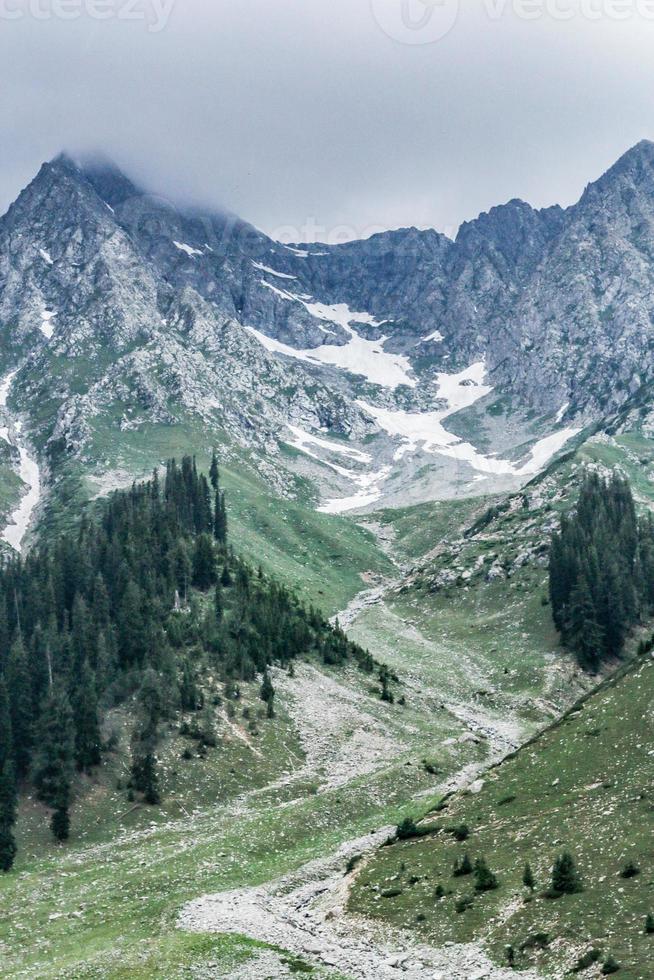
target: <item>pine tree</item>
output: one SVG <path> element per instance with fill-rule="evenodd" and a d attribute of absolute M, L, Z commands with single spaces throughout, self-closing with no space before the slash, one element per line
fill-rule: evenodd
<path fill-rule="evenodd" d="M 57 840 L 67 839 L 69 827 L 68 812 L 71 800 L 72 780 L 74 766 L 75 738 L 73 716 L 68 698 L 62 686 L 55 683 L 44 704 L 40 722 L 38 742 L 33 776 L 38 798 L 55 811 L 51 823 L 53 834 Z"/>
<path fill-rule="evenodd" d="M 475 890 L 482 892 L 494 890 L 498 888 L 498 881 L 496 876 L 490 869 L 484 858 L 478 858 L 475 864 L 474 870 L 475 876 Z"/>
<path fill-rule="evenodd" d="M 523 877 L 523 885 L 532 892 L 535 890 L 536 884 L 535 880 L 530 864 L 526 863 L 524 870 Z"/>
<path fill-rule="evenodd" d="M 219 487 L 219 470 L 216 452 L 214 449 L 212 456 L 212 459 L 209 472 L 210 480 L 214 492 L 217 492 Z"/>
<path fill-rule="evenodd" d="M 197 711 L 199 704 L 199 694 L 193 670 L 187 658 L 182 665 L 182 675 L 180 685 L 180 704 L 182 711 Z"/>
<path fill-rule="evenodd" d="M 604 639 L 601 628 L 597 622 L 595 608 L 593 604 L 589 585 L 586 579 L 582 578 L 573 589 L 570 600 L 569 619 L 566 628 L 566 639 L 571 648 L 575 650 L 582 666 L 586 669 L 595 671 L 601 662 L 604 643 Z"/>
<path fill-rule="evenodd" d="M 14 764 L 18 778 L 24 777 L 30 767 L 33 738 L 33 712 L 31 682 L 23 640 L 20 634 L 11 647 L 7 668 L 7 691 L 9 699 L 14 752 Z"/>
<path fill-rule="evenodd" d="M 193 559 L 193 585 L 201 591 L 206 591 L 216 582 L 216 562 L 213 544 L 208 535 L 204 534 L 200 534 L 196 541 Z"/>
<path fill-rule="evenodd" d="M 16 818 L 16 783 L 13 762 L 13 750 L 10 713 L 6 686 L 4 680 L 0 675 L 0 870 L 7 872 L 12 868 L 16 853 L 16 846 L 13 833 L 13 829 Z"/>
<path fill-rule="evenodd" d="M 11 718 L 7 688 L 4 677 L 0 674 L 0 768 L 4 766 L 6 762 L 13 759 L 13 744 Z"/>
<path fill-rule="evenodd" d="M 144 757 L 142 763 L 140 788 L 143 793 L 145 802 L 149 805 L 158 805 L 161 801 L 159 790 L 159 783 L 156 764 L 156 758 L 152 752 L 148 752 Z"/>
<path fill-rule="evenodd" d="M 73 700 L 75 729 L 75 759 L 77 767 L 80 771 L 87 771 L 101 763 L 101 738 L 98 714 L 98 706 L 95 676 L 86 658 L 82 664 L 81 670 L 75 686 L 75 692 Z"/>
<path fill-rule="evenodd" d="M 555 896 L 567 894 L 574 894 L 583 890 L 580 878 L 576 867 L 576 863 L 572 855 L 566 851 L 556 858 L 552 871 L 552 881 L 551 894 Z"/>
<path fill-rule="evenodd" d="M 472 874 L 474 869 L 473 865 L 468 853 L 466 852 L 461 860 L 456 860 L 453 869 L 453 877 L 459 877 L 466 876 Z"/>
<path fill-rule="evenodd" d="M 262 686 L 260 692 L 260 699 L 265 702 L 267 706 L 267 718 L 274 718 L 274 705 L 275 691 L 269 674 L 266 669 L 264 673 Z"/>
<path fill-rule="evenodd" d="M 214 536 L 217 542 L 224 546 L 227 541 L 227 515 L 225 498 L 225 494 L 216 490 L 214 509 Z"/>
<path fill-rule="evenodd" d="M 10 871 L 13 865 L 17 849 L 14 837 L 13 830 L 16 819 L 16 786 L 12 758 L 7 758 L 0 769 L 0 870 L 4 872 Z"/>
<path fill-rule="evenodd" d="M 224 600 L 222 586 L 221 582 L 219 580 L 216 585 L 214 596 L 214 609 L 216 621 L 219 625 L 222 621 L 224 613 Z"/>

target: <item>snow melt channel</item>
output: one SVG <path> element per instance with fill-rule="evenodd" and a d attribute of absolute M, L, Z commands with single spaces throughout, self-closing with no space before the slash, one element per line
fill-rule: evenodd
<path fill-rule="evenodd" d="M 32 516 L 41 496 L 41 483 L 39 466 L 21 439 L 22 422 L 18 420 L 10 427 L 3 428 L 2 433 L 3 438 L 18 450 L 20 459 L 19 476 L 27 488 L 27 492 L 23 495 L 17 508 L 12 514 L 9 522 L 2 535 L 2 539 L 17 551 L 21 551 L 23 540 L 29 526 Z M 9 393 L 17 371 L 15 369 L 0 382 L 0 407 L 6 412 Z"/>

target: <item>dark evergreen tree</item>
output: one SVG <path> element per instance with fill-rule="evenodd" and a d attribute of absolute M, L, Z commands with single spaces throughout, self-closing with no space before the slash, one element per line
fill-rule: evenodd
<path fill-rule="evenodd" d="M 473 865 L 468 853 L 465 853 L 463 857 L 459 862 L 458 858 L 455 862 L 453 870 L 453 877 L 459 877 L 466 876 L 472 874 L 474 869 Z"/>
<path fill-rule="evenodd" d="M 262 701 L 264 701 L 267 707 L 267 714 L 268 718 L 274 718 L 274 707 L 275 691 L 268 671 L 266 669 L 264 672 L 262 686 L 260 692 L 260 697 Z"/>
<path fill-rule="evenodd" d="M 217 492 L 219 487 L 219 470 L 216 452 L 214 449 L 213 453 L 209 473 L 211 485 L 214 491 Z"/>
<path fill-rule="evenodd" d="M 16 819 L 16 783 L 14 769 L 11 721 L 6 686 L 4 680 L 0 675 L 0 871 L 7 872 L 12 868 L 16 853 L 16 845 L 13 830 Z"/>
<path fill-rule="evenodd" d="M 17 850 L 13 829 L 16 819 L 16 787 L 12 761 L 8 760 L 0 770 L 0 870 L 5 873 L 10 871 L 13 866 Z"/>
<path fill-rule="evenodd" d="M 194 672 L 189 660 L 187 659 L 183 662 L 182 669 L 182 675 L 180 683 L 180 706 L 183 711 L 197 711 L 200 705 L 200 696 Z"/>
<path fill-rule="evenodd" d="M 535 890 L 536 884 L 532 869 L 528 862 L 525 866 L 523 874 L 523 885 L 532 892 Z"/>
<path fill-rule="evenodd" d="M 225 545 L 227 538 L 227 512 L 226 507 L 225 494 L 217 491 L 215 495 L 214 520 L 213 530 L 216 541 L 221 545 Z"/>
<path fill-rule="evenodd" d="M 96 678 L 86 658 L 81 665 L 80 672 L 75 681 L 72 701 L 75 727 L 75 757 L 77 769 L 87 771 L 101 763 L 101 738 L 98 711 L 98 702 L 96 688 Z"/>
<path fill-rule="evenodd" d="M 490 869 L 485 859 L 481 857 L 476 860 L 474 868 L 475 880 L 475 889 L 480 892 L 490 891 L 498 888 L 498 881 L 496 876 Z"/>
<path fill-rule="evenodd" d="M 213 544 L 211 538 L 206 534 L 202 533 L 196 538 L 193 560 L 193 585 L 198 589 L 202 591 L 206 591 L 216 582 L 216 561 Z"/>
<path fill-rule="evenodd" d="M 650 517 L 638 522 L 628 482 L 616 474 L 607 482 L 593 472 L 584 477 L 575 513 L 562 517 L 560 532 L 554 535 L 551 543 L 549 587 L 553 618 L 565 645 L 575 653 L 583 668 L 595 672 L 607 658 L 620 656 L 628 633 L 643 611 L 648 615 L 654 608 L 654 523 Z"/>
<path fill-rule="evenodd" d="M 581 880 L 577 870 L 575 861 L 570 852 L 564 851 L 555 861 L 552 872 L 552 884 L 551 891 L 554 896 L 569 894 L 574 894 L 582 890 Z"/>
<path fill-rule="evenodd" d="M 75 746 L 75 737 L 72 711 L 67 694 L 61 685 L 57 684 L 52 688 L 44 705 L 40 721 L 33 778 L 39 799 L 54 811 L 51 826 L 55 839 L 62 840 L 67 839 L 69 826 L 68 813 L 71 799 Z"/>
<path fill-rule="evenodd" d="M 33 719 L 32 684 L 28 669 L 26 654 L 22 636 L 18 634 L 11 647 L 6 671 L 7 691 L 9 698 L 15 769 L 18 778 L 24 777 L 29 768 L 33 741 Z"/>
<path fill-rule="evenodd" d="M 221 582 L 219 580 L 215 588 L 214 599 L 214 605 L 215 617 L 217 624 L 221 623 L 223 618 L 225 606 Z"/>

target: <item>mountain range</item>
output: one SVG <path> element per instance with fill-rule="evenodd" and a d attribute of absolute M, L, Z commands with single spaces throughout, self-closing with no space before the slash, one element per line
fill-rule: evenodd
<path fill-rule="evenodd" d="M 111 163 L 80 164 L 63 155 L 46 164 L 0 220 L 0 361 L 4 377 L 16 371 L 7 395 L 8 415 L 21 419 L 21 439 L 12 428 L 2 452 L 5 514 L 20 498 L 20 446 L 24 443 L 40 467 L 42 490 L 51 491 L 73 473 L 82 498 L 128 481 L 158 461 L 148 450 L 152 429 L 186 427 L 198 448 L 218 444 L 224 457 L 258 475 L 277 496 L 301 499 L 330 514 L 511 489 L 535 474 L 580 432 L 635 406 L 646 413 L 653 376 L 654 143 L 642 142 L 628 152 L 571 207 L 537 210 L 515 199 L 463 225 L 454 241 L 432 230 L 403 229 L 340 245 L 281 244 L 232 215 L 178 207 L 137 187 Z"/>

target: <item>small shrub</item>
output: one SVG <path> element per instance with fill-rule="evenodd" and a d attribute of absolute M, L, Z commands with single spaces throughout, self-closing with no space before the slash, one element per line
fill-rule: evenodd
<path fill-rule="evenodd" d="M 512 803 L 516 800 L 516 795 L 507 795 L 499 800 L 497 804 L 499 806 L 504 806 L 508 805 Z"/>
<path fill-rule="evenodd" d="M 347 863 L 346 868 L 346 874 L 350 874 L 359 865 L 363 858 L 362 854 L 355 854 L 350 857 Z"/>
<path fill-rule="evenodd" d="M 645 934 L 654 935 L 654 917 L 651 913 L 647 915 L 645 925 Z"/>
<path fill-rule="evenodd" d="M 442 899 L 446 894 L 445 890 L 442 885 L 439 884 L 436 888 L 434 892 L 434 899 L 438 900 Z"/>
<path fill-rule="evenodd" d="M 465 824 L 457 825 L 447 828 L 447 833 L 451 834 L 457 842 L 465 842 L 470 835 L 469 827 Z"/>
<path fill-rule="evenodd" d="M 401 896 L 403 893 L 403 889 L 399 886 L 382 890 L 380 894 L 382 898 L 395 898 Z"/>
<path fill-rule="evenodd" d="M 620 969 L 620 965 L 613 956 L 609 955 L 604 962 L 602 969 L 602 976 L 611 975 L 617 973 Z"/>
<path fill-rule="evenodd" d="M 474 905 L 474 900 L 472 896 L 463 896 L 456 901 L 455 906 L 455 912 L 458 914 L 463 914 Z"/>
<path fill-rule="evenodd" d="M 417 836 L 418 834 L 418 829 L 414 819 L 410 817 L 405 817 L 397 827 L 396 832 L 398 840 L 407 840 Z"/>
<path fill-rule="evenodd" d="M 580 973 L 588 969 L 600 960 L 602 955 L 600 949 L 593 948 L 580 956 L 572 971 L 574 973 Z"/>
<path fill-rule="evenodd" d="M 540 949 L 544 950 L 549 946 L 550 940 L 549 934 L 544 932 L 536 932 L 525 939 L 521 945 L 520 949 L 524 952 L 529 950 Z"/>
<path fill-rule="evenodd" d="M 628 879 L 633 878 L 639 875 L 641 871 L 640 867 L 636 865 L 633 861 L 629 861 L 624 867 L 621 872 L 621 877 L 624 879 Z"/>

